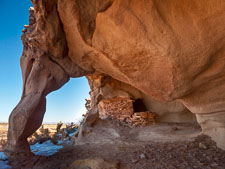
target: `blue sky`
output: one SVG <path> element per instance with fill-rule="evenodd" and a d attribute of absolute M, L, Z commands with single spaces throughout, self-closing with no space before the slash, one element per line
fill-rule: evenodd
<path fill-rule="evenodd" d="M 21 1 L 17 0 L 0 0 L 0 65 L 0 122 L 7 122 L 9 114 L 16 105 L 20 99 L 22 91 L 22 79 L 19 60 L 22 53 L 22 43 L 20 39 L 22 29 L 24 25 L 28 24 L 29 8 L 33 4 L 31 4 L 30 0 L 25 0 Z M 85 103 L 85 98 L 89 98 L 89 88 L 88 83 L 85 77 L 82 78 L 72 79 L 65 85 L 61 89 L 50 94 L 47 98 L 47 110 L 45 115 L 44 122 L 49 122 L 51 123 L 60 121 L 67 122 L 75 122 L 85 111 L 84 105 Z"/>

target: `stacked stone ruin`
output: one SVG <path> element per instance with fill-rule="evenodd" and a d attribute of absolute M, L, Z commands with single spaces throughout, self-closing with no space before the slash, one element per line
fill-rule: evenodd
<path fill-rule="evenodd" d="M 126 98 L 122 98 L 118 97 L 120 98 L 106 99 L 102 100 L 99 104 L 98 106 L 99 108 L 99 117 L 102 119 L 110 119 L 119 121 L 125 124 L 127 124 L 131 126 L 146 126 L 155 123 L 155 114 L 149 111 L 141 112 L 134 112 L 133 105 L 133 100 Z"/>

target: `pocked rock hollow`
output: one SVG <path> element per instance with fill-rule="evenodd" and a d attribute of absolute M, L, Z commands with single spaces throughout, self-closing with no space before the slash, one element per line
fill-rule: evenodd
<path fill-rule="evenodd" d="M 71 78 L 84 76 L 88 78 L 91 89 L 91 106 L 89 110 L 93 116 L 98 112 L 98 104 L 104 99 L 121 98 L 129 98 L 133 100 L 140 100 L 147 110 L 156 113 L 158 122 L 192 122 L 197 119 L 204 133 L 210 136 L 216 141 L 218 146 L 225 149 L 225 31 L 225 0 L 217 0 L 198 1 L 194 0 L 177 0 L 171 1 L 163 0 L 54 0 L 32 0 L 33 6 L 30 10 L 29 25 L 25 26 L 22 37 L 24 47 L 21 59 L 21 64 L 23 79 L 23 91 L 21 100 L 11 114 L 9 121 L 8 143 L 7 154 L 30 153 L 27 137 L 37 130 L 42 122 L 45 111 L 47 94 L 62 87 Z"/>

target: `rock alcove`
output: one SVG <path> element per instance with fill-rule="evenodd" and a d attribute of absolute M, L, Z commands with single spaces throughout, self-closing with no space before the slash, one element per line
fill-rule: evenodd
<path fill-rule="evenodd" d="M 145 105 L 147 111 L 156 113 L 157 122 L 193 122 L 197 120 L 202 129 L 203 133 L 212 137 L 219 147 L 225 149 L 225 91 L 225 44 L 225 31 L 224 27 L 225 13 L 225 2 L 220 0 L 199 1 L 191 0 L 162 1 L 154 0 L 145 1 L 115 0 L 32 0 L 33 6 L 30 10 L 29 25 L 25 25 L 22 38 L 24 48 L 21 58 L 21 65 L 23 80 L 23 92 L 20 102 L 13 111 L 9 119 L 8 146 L 6 151 L 9 156 L 20 154 L 29 154 L 29 147 L 26 138 L 39 128 L 42 122 L 46 105 L 46 97 L 49 93 L 62 87 L 69 79 L 84 76 L 88 78 L 90 87 L 91 105 L 87 122 L 92 123 L 98 114 L 99 104 L 103 100 L 108 100 L 114 98 L 128 98 L 134 100 L 134 109 L 139 109 L 141 104 Z"/>

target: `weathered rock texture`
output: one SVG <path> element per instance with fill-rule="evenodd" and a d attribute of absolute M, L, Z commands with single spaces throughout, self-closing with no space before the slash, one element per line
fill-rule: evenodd
<path fill-rule="evenodd" d="M 133 105 L 133 101 L 129 99 L 125 98 L 115 98 L 113 99 L 103 100 L 98 104 L 99 116 L 102 119 L 112 118 L 112 120 L 117 120 L 123 121 L 127 118 L 132 116 L 134 114 Z"/>
<path fill-rule="evenodd" d="M 30 7 L 29 25 L 25 26 L 24 34 L 22 35 L 22 39 L 24 47 L 22 56 L 21 57 L 21 66 L 23 78 L 23 93 L 20 102 L 12 112 L 9 119 L 8 144 L 6 151 L 8 155 L 14 154 L 16 155 L 27 154 L 30 150 L 29 145 L 26 139 L 38 129 L 42 123 L 46 107 L 46 95 L 51 92 L 58 89 L 68 81 L 70 77 L 79 77 L 87 74 L 87 72 L 75 64 L 73 64 L 67 54 L 68 50 L 66 39 L 57 10 L 56 1 L 33 1 L 34 9 Z"/>
<path fill-rule="evenodd" d="M 41 124 L 45 110 L 45 96 L 52 91 L 58 89 L 72 77 L 78 77 L 95 73 L 88 77 L 91 88 L 92 106 L 92 112 L 96 112 L 97 104 L 104 98 L 112 98 L 120 96 L 131 98 L 136 100 L 141 99 L 147 110 L 157 113 L 160 121 L 189 121 L 194 119 L 190 112 L 194 113 L 205 134 L 209 135 L 217 142 L 218 146 L 225 149 L 225 28 L 225 0 L 217 0 L 198 1 L 194 0 L 176 0 L 172 1 L 166 0 L 71 0 L 32 0 L 35 9 L 30 9 L 30 23 L 23 32 L 22 39 L 24 46 L 23 54 L 21 58 L 21 64 L 23 75 L 23 94 L 20 102 L 13 111 L 9 119 L 8 152 L 19 152 L 30 151 L 26 140 Z"/>
<path fill-rule="evenodd" d="M 115 97 L 117 98 L 109 99 L 104 99 L 99 102 L 98 107 L 99 118 L 102 119 L 109 119 L 120 122 L 127 125 L 132 126 L 146 126 L 152 124 L 154 121 L 155 123 L 155 114 L 154 114 L 151 112 L 147 111 L 139 112 L 135 112 L 134 107 L 135 109 L 135 104 L 133 104 L 134 101 L 127 98 Z"/>

